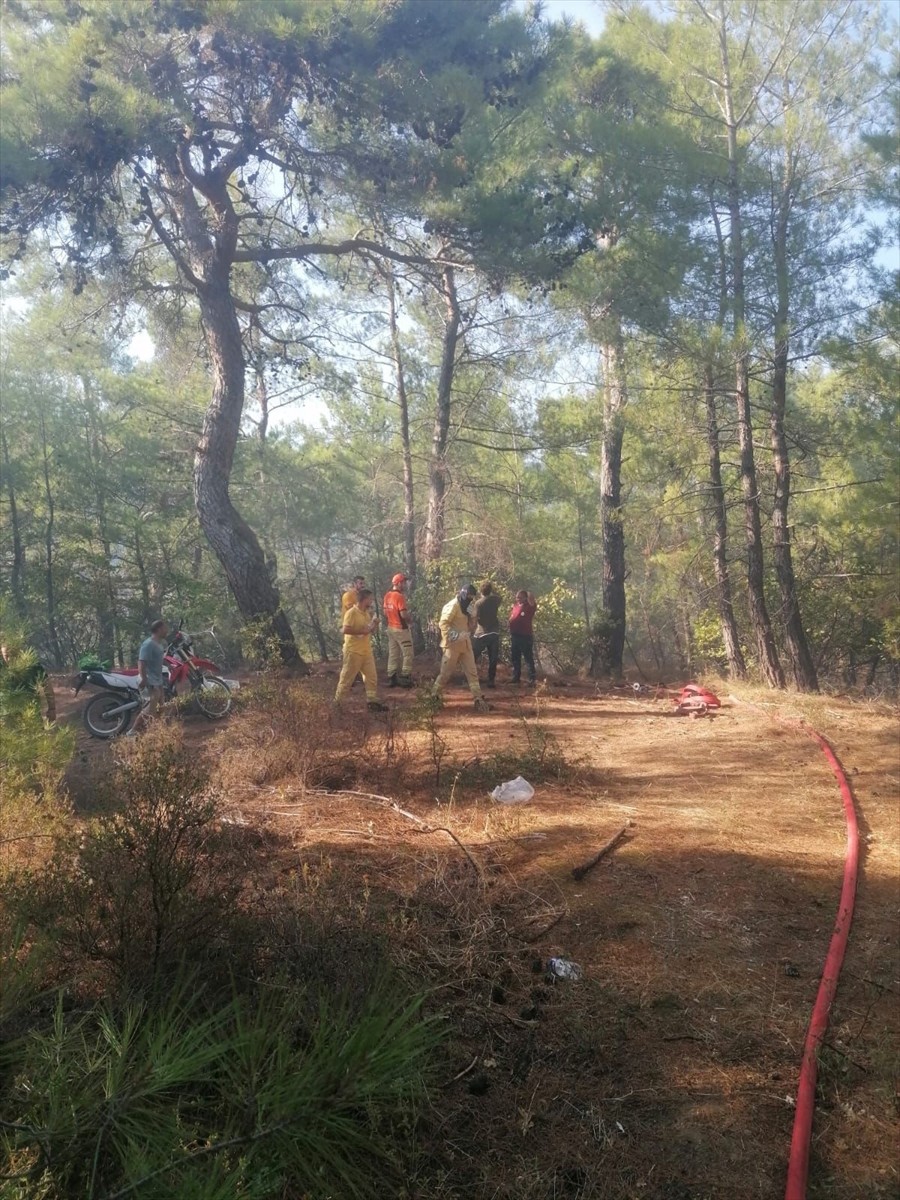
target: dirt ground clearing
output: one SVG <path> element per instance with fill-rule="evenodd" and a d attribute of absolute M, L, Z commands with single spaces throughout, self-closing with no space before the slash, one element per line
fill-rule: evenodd
<path fill-rule="evenodd" d="M 350 894 L 415 963 L 415 941 L 425 935 L 447 974 L 434 1002 L 449 1026 L 444 1076 L 421 1123 L 422 1171 L 409 1194 L 425 1197 L 741 1200 L 778 1197 L 783 1186 L 800 1054 L 839 896 L 845 843 L 844 822 L 836 783 L 819 749 L 798 730 L 775 723 L 774 715 L 805 716 L 830 739 L 855 789 L 864 844 L 855 922 L 821 1067 L 809 1200 L 856 1200 L 900 1195 L 897 1158 L 900 864 L 897 713 L 885 706 L 845 700 L 789 698 L 762 711 L 740 703 L 700 721 L 671 717 L 671 705 L 570 685 L 542 687 L 534 694 L 497 688 L 492 714 L 474 714 L 463 691 L 453 691 L 431 730 L 406 730 L 399 716 L 416 698 L 401 695 L 387 735 L 356 693 L 333 731 L 363 744 L 393 744 L 380 785 L 348 781 L 337 786 L 389 796 L 429 825 L 447 828 L 470 850 L 477 872 L 445 833 L 430 832 L 370 799 L 308 790 L 289 777 L 227 790 L 227 816 L 263 837 L 272 880 Z M 514 756 L 539 729 L 552 733 L 568 763 L 560 777 L 537 782 L 534 800 L 516 808 L 493 805 L 477 772 L 499 754 Z M 579 883 L 570 873 L 630 820 L 625 840 Z M 218 726 L 191 725 L 191 734 L 220 756 L 241 717 Z M 546 961 L 552 954 L 574 959 L 584 970 L 580 982 L 547 982 Z M 432 734 L 443 746 L 438 788 Z M 327 677 L 300 686 L 327 693 Z"/>

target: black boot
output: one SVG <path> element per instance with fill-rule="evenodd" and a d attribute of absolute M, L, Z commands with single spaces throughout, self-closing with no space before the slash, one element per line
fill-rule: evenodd
<path fill-rule="evenodd" d="M 398 685 L 398 681 L 396 673 L 389 676 L 387 686 L 390 688 L 396 688 Z"/>
<path fill-rule="evenodd" d="M 375 701 L 368 701 L 368 710 L 374 712 L 388 712 L 388 707 L 377 700 Z"/>
<path fill-rule="evenodd" d="M 411 676 L 407 675 L 399 675 L 397 682 L 397 686 L 406 689 L 410 689 L 414 687 L 414 682 Z"/>

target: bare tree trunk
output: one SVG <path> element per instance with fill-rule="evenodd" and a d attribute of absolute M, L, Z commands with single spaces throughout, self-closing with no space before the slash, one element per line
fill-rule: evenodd
<path fill-rule="evenodd" d="M 55 508 L 49 468 L 49 454 L 44 409 L 40 407 L 40 427 L 42 443 L 42 462 L 47 510 L 47 517 L 45 525 L 45 592 L 48 636 L 55 666 L 62 666 L 62 660 L 56 618 L 55 586 L 54 575 L 54 542 Z"/>
<path fill-rule="evenodd" d="M 328 647 L 323 628 L 315 608 L 315 593 L 302 538 L 299 538 L 299 544 L 307 590 L 304 597 L 306 601 L 309 618 L 319 649 L 322 660 L 326 662 L 329 661 Z"/>
<path fill-rule="evenodd" d="M 410 594 L 414 592 L 417 580 L 417 559 L 414 479 L 410 430 L 408 398 L 404 365 L 398 322 L 394 276 L 392 272 L 386 270 L 385 275 L 388 290 L 390 331 L 400 418 L 400 427 L 403 469 L 404 516 L 403 520 L 404 566 Z M 413 615 L 411 626 L 415 652 L 420 653 L 426 648 L 420 621 Z"/>
<path fill-rule="evenodd" d="M 448 477 L 447 452 L 451 414 L 451 399 L 461 319 L 453 269 L 447 266 L 442 272 L 441 291 L 445 305 L 445 319 L 440 372 L 438 384 L 436 409 L 429 466 L 429 491 L 424 543 L 425 560 L 432 563 L 441 557 L 445 538 L 445 507 Z"/>
<path fill-rule="evenodd" d="M 151 602 L 150 587 L 141 545 L 140 534 L 136 527 L 134 535 L 135 560 L 138 572 L 139 583 L 141 594 L 143 625 L 148 628 L 154 619 Z"/>
<path fill-rule="evenodd" d="M 789 213 L 789 197 L 784 195 L 774 229 L 774 248 L 777 288 L 777 303 L 770 420 L 770 429 L 775 479 L 775 489 L 772 520 L 773 528 L 775 568 L 780 590 L 785 643 L 795 686 L 802 691 L 818 691 L 818 678 L 802 619 L 792 558 L 788 513 L 791 485 L 790 457 L 785 432 L 785 419 L 789 349 L 789 324 L 790 298 L 787 259 L 787 240 Z"/>
<path fill-rule="evenodd" d="M 283 664 L 305 668 L 262 550 L 252 529 L 236 510 L 229 495 L 229 482 L 244 404 L 245 368 L 239 323 L 227 284 L 227 270 L 214 273 L 200 292 L 201 311 L 213 380 L 213 388 L 194 462 L 194 495 L 200 525 L 221 563 L 243 619 L 253 625 L 260 645 L 265 648 L 275 639 Z"/>
<path fill-rule="evenodd" d="M 738 124 L 735 112 L 729 61 L 728 35 L 724 9 L 719 7 L 722 15 L 719 27 L 720 49 L 723 75 L 722 96 L 727 133 L 728 165 L 728 202 L 730 222 L 733 285 L 734 336 L 736 349 L 735 390 L 740 457 L 740 474 L 744 508 L 748 590 L 751 621 L 755 635 L 760 669 L 770 686 L 783 687 L 785 683 L 765 598 L 765 573 L 760 508 L 753 442 L 752 415 L 750 398 L 748 333 L 746 329 L 743 234 L 739 171 Z"/>
<path fill-rule="evenodd" d="M 91 381 L 86 375 L 81 375 L 81 381 L 85 407 L 85 433 L 88 461 L 90 465 L 92 488 L 96 501 L 97 527 L 103 559 L 103 569 L 97 616 L 99 632 L 99 655 L 101 659 L 117 660 L 120 666 L 124 666 L 124 656 L 117 622 L 115 585 L 112 569 L 112 545 L 108 527 L 105 499 L 102 454 L 102 436 Z"/>
<path fill-rule="evenodd" d="M 602 600 L 605 613 L 610 623 L 608 664 L 611 674 L 617 678 L 622 676 L 626 626 L 625 564 L 625 546 L 621 497 L 621 472 L 624 429 L 624 415 L 627 399 L 622 332 L 620 326 L 602 348 L 604 396 L 603 429 L 600 447 L 600 519 L 603 563 L 602 578 Z"/>
<path fill-rule="evenodd" d="M 163 170 L 167 203 L 177 216 L 186 249 L 186 257 L 174 249 L 147 198 L 147 210 L 157 235 L 167 244 L 198 298 L 213 385 L 194 459 L 194 495 L 199 523 L 222 566 L 243 619 L 252 626 L 258 649 L 267 656 L 276 645 L 281 662 L 306 670 L 264 554 L 256 535 L 234 506 L 229 493 L 229 482 L 244 408 L 246 368 L 240 326 L 231 289 L 230 274 L 238 241 L 239 219 L 233 205 L 222 163 L 203 174 L 192 164 L 188 147 L 183 142 L 166 157 Z M 209 203 L 209 217 L 196 199 L 199 191 Z M 232 148 L 234 163 L 241 161 L 243 147 Z"/>
<path fill-rule="evenodd" d="M 720 620 L 729 672 L 733 678 L 745 679 L 747 673 L 735 615 L 727 551 L 727 510 L 722 476 L 718 424 L 713 366 L 707 365 L 704 375 L 704 393 L 707 422 L 707 440 L 711 502 L 713 521 L 713 555 Z"/>
<path fill-rule="evenodd" d="M 254 363 L 255 381 L 255 399 L 260 409 L 260 415 L 257 425 L 257 430 L 259 465 L 259 481 L 262 486 L 266 481 L 266 464 L 267 434 L 269 422 L 268 391 L 263 357 L 261 352 L 257 352 Z"/>
<path fill-rule="evenodd" d="M 10 583 L 14 604 L 19 617 L 24 620 L 27 616 L 27 607 L 25 599 L 24 584 L 25 558 L 18 512 L 18 507 L 7 441 L 0 423 L 0 446 L 3 458 L 3 472 L 9 504 L 13 554 Z"/>

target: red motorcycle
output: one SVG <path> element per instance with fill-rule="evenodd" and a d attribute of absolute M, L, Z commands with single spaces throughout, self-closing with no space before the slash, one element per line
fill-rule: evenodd
<path fill-rule="evenodd" d="M 186 682 L 197 707 L 210 720 L 220 719 L 227 715 L 232 704 L 231 687 L 218 673 L 219 669 L 215 663 L 194 653 L 191 635 L 179 629 L 173 635 L 164 655 L 163 690 L 165 700 L 174 699 L 178 694 L 178 687 Z M 83 712 L 84 724 L 91 736 L 108 739 L 125 733 L 146 701 L 140 692 L 137 680 L 139 668 L 128 668 L 115 672 L 93 669 L 82 670 L 76 684 L 76 695 L 86 683 L 104 689 L 89 701 Z"/>

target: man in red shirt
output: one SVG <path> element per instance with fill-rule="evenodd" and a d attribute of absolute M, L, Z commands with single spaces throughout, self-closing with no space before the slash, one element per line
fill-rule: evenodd
<path fill-rule="evenodd" d="M 523 657 L 528 668 L 529 676 L 529 685 L 534 686 L 536 679 L 534 652 L 533 620 L 536 612 L 536 600 L 533 594 L 523 589 L 517 592 L 509 620 L 509 628 L 511 639 L 511 653 L 513 673 L 511 683 L 519 684 Z"/>
<path fill-rule="evenodd" d="M 386 621 L 389 650 L 388 657 L 388 687 L 412 688 L 413 645 L 412 636 L 409 627 L 409 614 L 405 592 L 407 578 L 402 572 L 393 576 L 391 589 L 385 594 L 382 606 Z"/>

